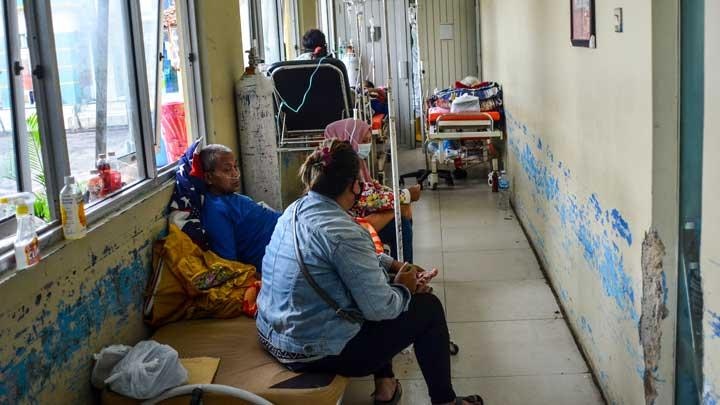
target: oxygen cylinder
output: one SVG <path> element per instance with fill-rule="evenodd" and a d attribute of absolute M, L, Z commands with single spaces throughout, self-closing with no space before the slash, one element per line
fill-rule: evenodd
<path fill-rule="evenodd" d="M 359 86 L 362 84 L 357 82 L 360 68 L 359 64 L 359 60 L 354 51 L 352 46 L 348 46 L 346 52 L 343 56 L 342 61 L 345 65 L 348 76 L 349 83 L 351 87 Z"/>
<path fill-rule="evenodd" d="M 273 99 L 273 86 L 270 79 L 260 74 L 256 74 L 254 67 L 247 69 L 244 75 L 236 84 L 236 99 L 240 156 L 242 173 L 243 193 L 259 202 L 263 202 L 276 210 L 281 210 L 280 181 Z"/>

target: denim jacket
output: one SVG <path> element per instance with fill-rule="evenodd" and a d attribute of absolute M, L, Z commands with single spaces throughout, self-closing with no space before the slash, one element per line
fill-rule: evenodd
<path fill-rule="evenodd" d="M 361 324 L 350 322 L 342 318 L 313 290 L 300 271 L 295 252 L 292 222 L 296 204 L 300 204 L 297 220 L 299 245 L 306 268 L 321 288 L 345 310 L 360 312 L 365 320 L 376 321 L 396 318 L 409 307 L 411 293 L 404 286 L 388 283 L 388 271 L 393 259 L 385 254 L 377 255 L 369 234 L 361 227 L 333 200 L 313 191 L 287 208 L 279 220 L 266 251 L 263 261 L 262 286 L 258 300 L 257 328 L 260 333 L 277 349 L 314 358 L 339 354 L 347 343 L 359 332 Z"/>

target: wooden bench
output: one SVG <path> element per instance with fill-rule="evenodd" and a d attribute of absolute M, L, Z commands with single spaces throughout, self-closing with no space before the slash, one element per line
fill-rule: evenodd
<path fill-rule="evenodd" d="M 221 359 L 213 383 L 241 389 L 257 395 L 275 404 L 302 404 L 335 405 L 340 403 L 348 383 L 348 379 L 341 376 L 308 373 L 300 374 L 289 371 L 268 354 L 259 344 L 254 320 L 244 317 L 232 319 L 222 319 L 196 320 L 177 322 L 161 327 L 151 338 L 161 343 L 167 344 L 177 350 L 181 358 L 206 357 L 215 357 Z M 203 404 L 244 404 L 249 403 L 236 398 L 221 394 L 209 393 L 203 395 Z M 102 405 L 137 404 L 141 402 L 116 394 L 106 389 L 102 395 Z M 159 402 L 163 404 L 190 404 L 191 395 L 183 395 Z"/>

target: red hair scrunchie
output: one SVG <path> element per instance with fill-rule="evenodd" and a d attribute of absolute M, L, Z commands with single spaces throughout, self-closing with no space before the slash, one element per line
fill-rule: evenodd
<path fill-rule="evenodd" d="M 191 169 L 190 176 L 196 177 L 201 179 L 204 178 L 204 171 L 202 165 L 202 164 L 199 153 L 194 153 L 193 156 L 191 163 Z"/>

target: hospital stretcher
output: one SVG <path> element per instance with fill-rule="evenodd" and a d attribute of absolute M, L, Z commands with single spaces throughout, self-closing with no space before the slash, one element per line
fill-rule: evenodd
<path fill-rule="evenodd" d="M 431 189 L 436 189 L 440 178 L 444 178 L 449 185 L 454 185 L 452 174 L 447 170 L 441 170 L 437 167 L 443 163 L 454 162 L 456 175 L 463 172 L 465 167 L 474 162 L 483 162 L 482 149 L 490 148 L 492 140 L 503 140 L 503 131 L 497 128 L 497 123 L 502 119 L 499 111 L 488 111 L 486 112 L 464 112 L 454 113 L 446 112 L 427 114 L 425 149 L 427 152 L 430 142 L 457 141 L 463 144 L 461 151 L 458 155 L 452 156 L 445 153 L 442 149 L 432 154 L 426 170 L 422 170 L 401 176 L 401 183 L 408 177 L 416 177 L 417 183 L 421 184 L 427 179 Z"/>
<path fill-rule="evenodd" d="M 379 181 L 380 183 L 385 184 L 385 164 L 387 156 L 386 150 L 387 130 L 387 114 L 378 113 L 373 115 L 371 124 L 372 130 L 372 137 L 371 152 L 369 160 L 369 167 L 371 176 Z"/>

